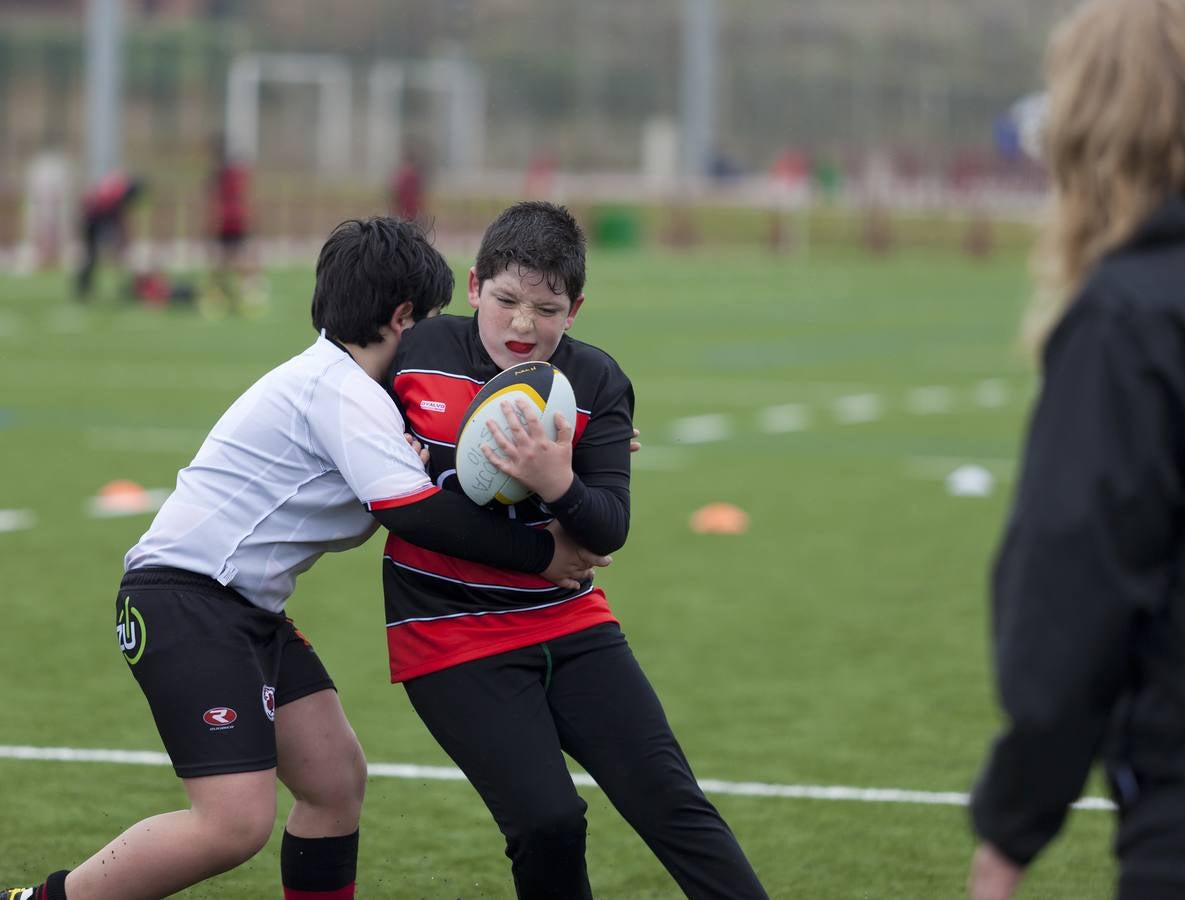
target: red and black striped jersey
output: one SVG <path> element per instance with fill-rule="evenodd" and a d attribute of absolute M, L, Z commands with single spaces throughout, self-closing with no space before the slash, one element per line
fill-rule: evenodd
<path fill-rule="evenodd" d="M 577 590 L 562 589 L 539 576 L 487 566 L 421 548 L 391 533 L 385 545 L 384 586 L 391 681 L 402 681 L 465 662 L 562 636 L 598 624 L 615 621 L 602 591 L 589 580 Z M 614 360 L 600 348 L 564 336 L 551 360 L 573 384 L 578 410 L 574 431 L 573 465 L 580 502 L 556 501 L 554 510 L 532 497 L 510 507 L 492 504 L 523 525 L 542 526 L 556 518 L 578 542 L 598 552 L 609 552 L 624 544 L 629 518 L 629 455 L 634 401 L 631 383 Z M 429 476 L 443 490 L 461 492 L 455 474 L 455 444 L 464 411 L 482 386 L 499 371 L 481 345 L 475 317 L 442 316 L 421 321 L 405 335 L 386 383 L 413 434 L 430 450 Z"/>

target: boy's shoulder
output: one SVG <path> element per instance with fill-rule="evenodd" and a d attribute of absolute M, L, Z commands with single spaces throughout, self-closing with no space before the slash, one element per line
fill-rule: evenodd
<path fill-rule="evenodd" d="M 471 365 L 470 339 L 468 335 L 471 325 L 470 316 L 440 315 L 419 321 L 402 336 L 393 361 L 383 382 L 384 387 L 390 391 L 398 374 L 411 370 L 430 370 L 461 374 L 467 372 Z"/>
<path fill-rule="evenodd" d="M 444 314 L 421 320 L 402 336 L 396 358 L 401 358 L 429 346 L 436 347 L 446 343 L 458 343 L 464 341 L 470 326 L 469 316 L 447 315 Z"/>
<path fill-rule="evenodd" d="M 615 358 L 603 349 L 593 344 L 565 335 L 550 361 L 563 371 L 567 371 L 564 367 L 586 369 L 598 369 L 625 377 L 624 373 Z"/>
<path fill-rule="evenodd" d="M 630 380 L 614 358 L 598 346 L 565 335 L 550 361 L 571 381 L 579 404 L 589 403 L 596 405 L 602 402 L 617 402 L 609 398 L 626 397 L 632 407 L 633 388 Z"/>
<path fill-rule="evenodd" d="M 407 338 L 420 340 L 447 335 L 463 335 L 471 328 L 471 315 L 441 314 L 420 321 L 406 334 Z"/>

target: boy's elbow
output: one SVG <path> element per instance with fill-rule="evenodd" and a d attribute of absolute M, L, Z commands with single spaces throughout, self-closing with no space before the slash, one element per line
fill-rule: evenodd
<path fill-rule="evenodd" d="M 614 535 L 606 536 L 602 546 L 588 548 L 601 555 L 609 555 L 621 549 L 626 543 L 628 536 L 628 524 Z"/>

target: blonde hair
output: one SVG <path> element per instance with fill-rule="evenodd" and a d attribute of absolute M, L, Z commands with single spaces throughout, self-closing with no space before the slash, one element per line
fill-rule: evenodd
<path fill-rule="evenodd" d="M 1130 238 L 1141 222 L 1172 194 L 1185 192 L 1185 0 L 1089 0 L 1064 19 L 1050 38 L 1047 61 L 1049 103 L 1042 144 L 1054 184 L 1052 210 L 1034 254 L 1035 296 L 1023 332 L 1029 348 L 1038 350 L 1074 295 L 1103 256 Z"/>

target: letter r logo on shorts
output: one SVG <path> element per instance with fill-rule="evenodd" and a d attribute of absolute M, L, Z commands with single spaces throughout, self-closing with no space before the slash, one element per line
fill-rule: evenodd
<path fill-rule="evenodd" d="M 124 596 L 122 609 L 117 613 L 117 637 L 120 648 L 128 664 L 134 666 L 141 658 L 145 648 L 147 636 L 145 624 L 142 616 L 138 610 L 131 605 L 130 596 Z"/>

